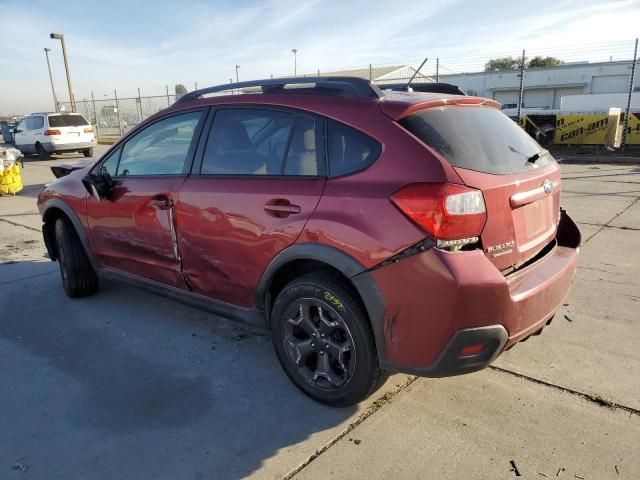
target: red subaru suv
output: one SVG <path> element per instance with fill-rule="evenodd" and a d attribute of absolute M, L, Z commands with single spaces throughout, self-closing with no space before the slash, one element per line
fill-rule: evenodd
<path fill-rule="evenodd" d="M 463 95 L 383 91 L 363 79 L 337 77 L 268 80 L 217 86 L 192 92 L 138 126 L 91 164 L 52 167 L 57 178 L 37 198 L 49 257 L 59 262 L 63 286 L 69 297 L 92 295 L 98 288 L 98 275 L 112 275 L 230 318 L 270 330 L 276 354 L 287 375 L 307 396 L 335 406 L 352 405 L 376 391 L 394 370 L 436 378 L 481 370 L 512 345 L 542 331 L 568 294 L 575 273 L 581 232 L 560 206 L 560 170 L 553 158 L 502 112 L 495 101 Z"/>

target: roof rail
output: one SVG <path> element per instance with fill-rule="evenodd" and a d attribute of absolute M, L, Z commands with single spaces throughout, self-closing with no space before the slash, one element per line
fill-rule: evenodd
<path fill-rule="evenodd" d="M 189 92 L 178 99 L 174 104 L 183 103 L 197 99 L 207 94 L 253 87 L 261 87 L 261 93 L 316 93 L 357 97 L 362 98 L 380 98 L 384 96 L 383 92 L 368 80 L 358 77 L 329 76 L 325 77 L 304 77 L 269 79 L 239 82 L 213 86 Z M 300 88 L 284 88 L 288 85 L 308 85 L 314 84 L 313 88 L 304 87 Z"/>

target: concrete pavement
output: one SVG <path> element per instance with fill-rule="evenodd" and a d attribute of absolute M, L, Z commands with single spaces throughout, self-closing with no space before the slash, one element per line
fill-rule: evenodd
<path fill-rule="evenodd" d="M 545 333 L 511 349 L 487 371 L 449 379 L 417 379 L 397 374 L 368 402 L 351 409 L 329 409 L 306 398 L 293 387 L 278 366 L 269 338 L 208 314 L 122 284 L 104 282 L 97 296 L 71 301 L 62 292 L 57 265 L 45 259 L 39 232 L 40 222 L 33 202 L 41 186 L 53 178 L 48 167 L 59 159 L 44 162 L 28 159 L 24 171 L 25 193 L 0 200 L 0 272 L 0 479 L 94 478 L 195 479 L 222 478 L 516 478 L 537 478 L 634 479 L 639 477 L 640 415 L 640 330 L 638 326 L 640 291 L 640 206 L 640 167 L 608 165 L 563 165 L 563 204 L 580 225 L 585 239 L 574 291 Z"/>

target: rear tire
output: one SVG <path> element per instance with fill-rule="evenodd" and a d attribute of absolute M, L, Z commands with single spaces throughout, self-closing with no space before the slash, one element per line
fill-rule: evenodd
<path fill-rule="evenodd" d="M 89 148 L 82 151 L 84 157 L 92 157 L 93 155 L 93 148 Z"/>
<path fill-rule="evenodd" d="M 57 253 L 63 285 L 66 294 L 70 297 L 74 298 L 92 295 L 98 290 L 99 283 L 98 277 L 89 260 L 82 244 L 75 230 L 70 221 L 66 218 L 58 218 L 55 224 L 55 233 L 57 245 Z"/>
<path fill-rule="evenodd" d="M 311 273 L 295 279 L 284 287 L 274 303 L 271 318 L 271 332 L 275 351 L 284 370 L 297 387 L 314 400 L 336 407 L 351 406 L 367 398 L 383 385 L 389 376 L 389 372 L 379 367 L 373 332 L 363 306 L 349 287 L 339 277 L 326 273 Z"/>
<path fill-rule="evenodd" d="M 50 153 L 44 149 L 44 148 L 40 143 L 36 143 L 36 153 L 37 153 L 40 160 L 48 160 L 50 157 Z"/>

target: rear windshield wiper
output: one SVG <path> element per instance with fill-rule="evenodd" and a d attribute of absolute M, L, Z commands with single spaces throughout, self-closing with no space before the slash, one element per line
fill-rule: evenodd
<path fill-rule="evenodd" d="M 540 153 L 536 153 L 531 156 L 527 158 L 527 162 L 531 163 L 535 163 L 540 157 Z"/>
<path fill-rule="evenodd" d="M 530 156 L 528 156 L 516 149 L 510 145 L 506 146 L 513 152 L 518 154 L 526 158 L 527 163 L 534 163 L 540 158 L 544 155 L 548 153 L 548 151 L 544 149 Z"/>

